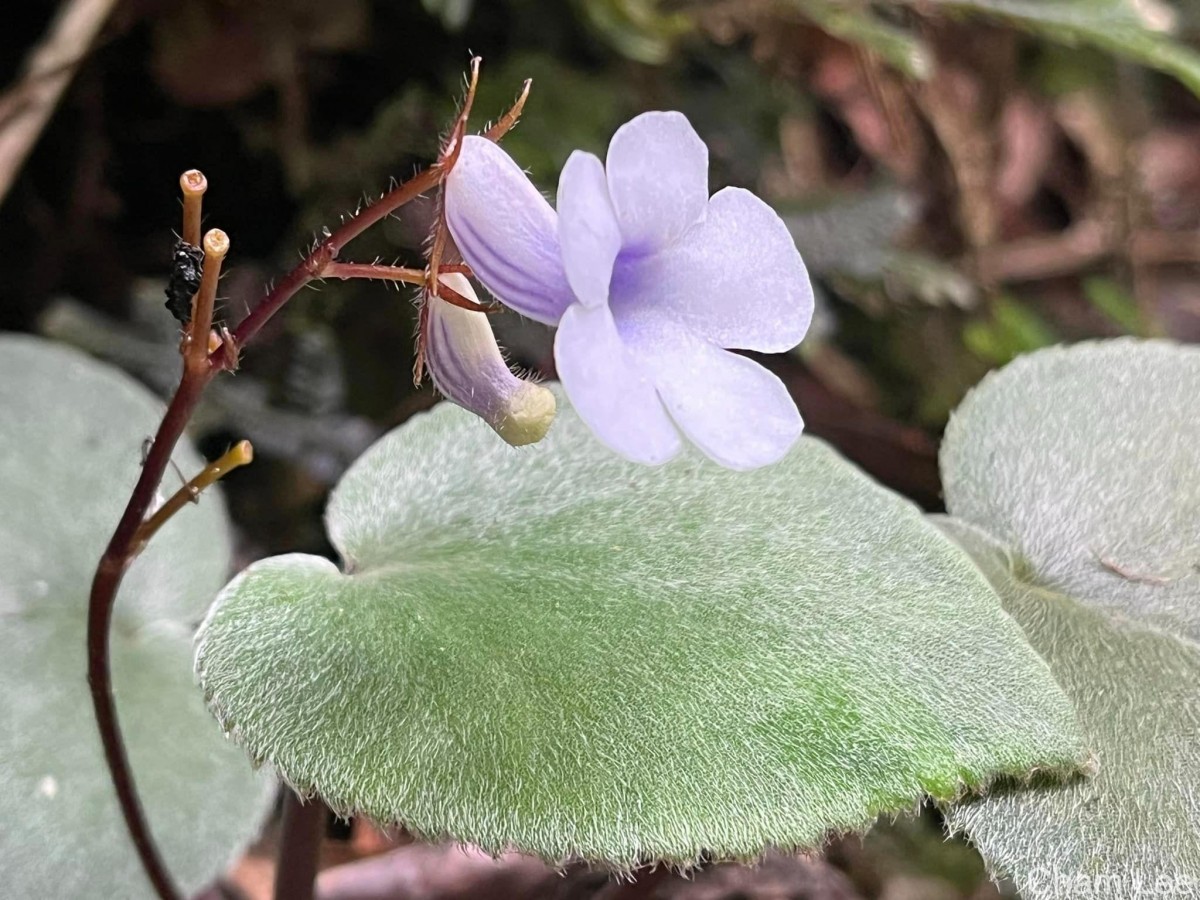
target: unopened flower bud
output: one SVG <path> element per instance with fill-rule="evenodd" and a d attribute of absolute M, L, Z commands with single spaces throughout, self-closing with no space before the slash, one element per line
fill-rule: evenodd
<path fill-rule="evenodd" d="M 519 378 L 509 369 L 497 344 L 487 314 L 463 308 L 432 295 L 428 300 L 428 322 L 425 353 L 428 369 L 438 390 L 448 399 L 481 417 L 509 444 L 518 446 L 537 442 L 545 436 L 555 416 L 556 402 L 553 393 L 543 386 Z M 441 283 L 465 298 L 477 302 L 477 297 L 468 279 L 463 274 L 453 273 L 440 276 Z"/>

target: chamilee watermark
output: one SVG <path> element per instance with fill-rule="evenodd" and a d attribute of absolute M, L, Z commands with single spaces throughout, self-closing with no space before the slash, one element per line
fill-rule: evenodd
<path fill-rule="evenodd" d="M 1141 898 L 1200 898 L 1200 879 L 1184 874 L 1149 877 L 1129 872 L 1101 872 L 1094 874 L 1059 871 L 1046 866 L 1032 871 L 1025 888 L 1034 892 L 1083 898 L 1134 900 Z"/>

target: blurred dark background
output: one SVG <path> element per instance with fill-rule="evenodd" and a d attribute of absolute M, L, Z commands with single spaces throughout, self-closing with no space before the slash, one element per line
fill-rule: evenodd
<path fill-rule="evenodd" d="M 475 123 L 503 112 L 527 76 L 534 84 L 524 119 L 505 146 L 549 192 L 567 155 L 578 146 L 602 153 L 615 126 L 645 108 L 684 110 L 711 149 L 713 184 L 748 186 L 780 209 L 809 265 L 820 297 L 813 330 L 801 349 L 766 361 L 792 389 L 810 428 L 882 481 L 929 509 L 939 508 L 936 445 L 950 411 L 987 370 L 1045 344 L 1121 334 L 1199 339 L 1200 146 L 1200 60 L 1186 47 L 1199 20 L 1196 6 L 1135 3 L 1129 16 L 1093 35 L 1063 27 L 1052 11 L 1080 0 L 1047 0 L 1045 21 L 980 14 L 969 0 L 708 0 L 128 0 L 114 4 L 97 36 L 60 64 L 70 82 L 46 125 L 0 202 L 0 328 L 44 333 L 111 360 L 165 395 L 177 379 L 176 325 L 162 305 L 179 216 L 178 175 L 193 166 L 207 174 L 206 225 L 226 229 L 234 244 L 221 294 L 221 316 L 235 323 L 338 215 L 433 159 L 456 104 L 470 53 L 485 59 Z M 327 490 L 373 438 L 436 400 L 430 387 L 412 387 L 414 307 L 409 296 L 376 283 L 347 282 L 302 293 L 245 354 L 241 373 L 215 383 L 192 434 L 211 457 L 245 436 L 257 446 L 256 463 L 226 480 L 243 561 L 283 550 L 328 552 L 320 519 Z M 687 887 L 689 897 L 880 897 L 892 900 L 998 896 L 969 847 L 943 842 L 929 812 L 868 840 L 836 843 L 822 864 L 775 860 L 757 875 L 722 870 Z M 25 63 L 53 31 L 58 3 L 30 0 L 0 31 L 0 138 L 37 94 Z M 417 202 L 351 247 L 346 258 L 418 263 L 431 210 Z M 549 332 L 511 316 L 497 325 L 514 363 L 550 374 Z M 387 844 L 376 832 L 342 830 L 335 860 L 376 853 Z M 254 894 L 254 858 L 242 864 L 236 890 Z M 1179 46 L 1152 31 L 1173 18 Z M 1151 55 L 1168 74 L 1141 66 Z"/>

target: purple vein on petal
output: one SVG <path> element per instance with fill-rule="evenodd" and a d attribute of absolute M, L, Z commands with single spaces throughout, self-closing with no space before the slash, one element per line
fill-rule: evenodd
<path fill-rule="evenodd" d="M 573 297 L 568 296 L 558 297 L 546 290 L 536 290 L 539 283 L 536 279 L 527 279 L 524 284 L 518 284 L 509 273 L 515 271 L 511 265 L 481 237 L 477 229 L 464 217 L 456 217 L 452 222 L 452 230 L 461 232 L 467 240 L 457 239 L 460 249 L 477 258 L 469 261 L 475 273 L 488 289 L 511 308 L 529 317 L 548 324 L 556 324 Z M 536 307 L 531 301 L 539 301 Z"/>

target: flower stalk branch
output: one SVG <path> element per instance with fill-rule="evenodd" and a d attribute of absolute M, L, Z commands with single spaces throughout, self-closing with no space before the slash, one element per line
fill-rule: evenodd
<path fill-rule="evenodd" d="M 422 288 L 429 293 L 433 293 L 430 281 L 432 268 L 423 269 L 375 264 L 345 263 L 335 261 L 327 265 L 323 272 L 323 278 L 383 280 L 411 284 Z M 437 296 L 458 307 L 476 312 L 493 313 L 504 308 L 498 304 L 485 304 L 469 299 L 462 294 L 448 287 L 443 281 L 437 289 Z M 442 274 L 456 274 L 471 275 L 470 267 L 464 264 L 441 264 L 437 270 Z"/>
<path fill-rule="evenodd" d="M 207 178 L 198 170 L 192 169 L 184 173 L 180 178 L 180 184 L 183 200 L 183 225 L 181 237 L 184 242 L 194 246 L 200 244 L 202 199 L 207 189 Z"/>
<path fill-rule="evenodd" d="M 138 553 L 169 520 L 187 504 L 197 502 L 202 492 L 231 471 L 253 461 L 253 448 L 249 441 L 243 440 L 236 444 L 219 458 L 207 466 L 159 507 L 140 527 L 135 535 L 134 552 Z"/>
<path fill-rule="evenodd" d="M 204 261 L 200 288 L 193 299 L 192 312 L 184 347 L 185 369 L 195 377 L 203 377 L 209 365 L 210 336 L 217 288 L 223 261 L 230 247 L 228 236 L 220 229 L 214 229 L 205 234 L 203 243 Z"/>
<path fill-rule="evenodd" d="M 423 286 L 426 280 L 426 272 L 422 269 L 366 263 L 346 263 L 334 261 L 328 264 L 323 271 L 323 277 L 347 280 L 356 278 L 392 281 Z"/>
<path fill-rule="evenodd" d="M 379 277 L 378 268 L 337 261 L 346 245 L 410 201 L 441 185 L 458 154 L 443 154 L 436 163 L 381 195 L 377 201 L 359 210 L 338 229 L 316 244 L 299 265 L 281 279 L 233 331 L 212 329 L 213 308 L 222 263 L 229 248 L 229 237 L 215 228 L 204 237 L 204 271 L 181 347 L 184 364 L 181 378 L 143 462 L 140 476 L 96 569 L 90 591 L 87 618 L 88 682 L 105 757 L 126 826 L 147 876 L 160 900 L 181 900 L 153 839 L 136 791 L 115 708 L 112 690 L 109 634 L 114 606 L 125 572 L 161 525 L 203 489 L 234 467 L 248 463 L 253 452 L 245 441 L 207 468 L 158 510 L 149 513 L 173 453 L 208 383 L 220 372 L 237 369 L 240 351 L 290 298 L 311 282 L 328 277 Z M 202 199 L 208 184 L 201 172 L 192 169 L 180 178 L 183 201 L 183 239 L 189 243 L 199 243 Z M 529 88 L 527 83 L 516 105 L 493 128 L 501 134 L 514 124 Z M 476 58 L 464 107 L 468 109 L 479 71 Z M 453 133 L 454 144 L 461 145 L 465 118 L 460 116 Z M 428 269 L 417 284 L 428 285 Z M 462 267 L 445 267 L 460 273 Z"/>
<path fill-rule="evenodd" d="M 314 280 L 326 277 L 329 267 L 346 245 L 374 225 L 384 220 L 402 206 L 439 185 L 446 173 L 436 163 L 380 197 L 376 202 L 360 210 L 329 237 L 320 242 L 302 262 L 277 283 L 264 299 L 238 326 L 230 336 L 233 349 L 239 349 L 255 337 L 264 325 L 291 297 Z M 234 368 L 227 360 L 230 355 L 219 349 L 209 355 L 216 369 Z"/>

